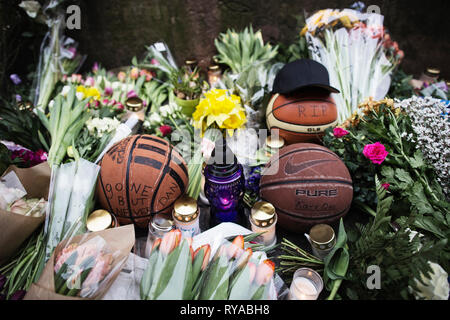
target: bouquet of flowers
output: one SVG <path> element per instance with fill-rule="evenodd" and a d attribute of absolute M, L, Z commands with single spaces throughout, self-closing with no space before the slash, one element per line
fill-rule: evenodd
<path fill-rule="evenodd" d="M 449 204 L 446 200 L 439 183 L 437 174 L 433 167 L 426 160 L 424 154 L 414 141 L 418 139 L 414 133 L 410 116 L 394 104 L 394 100 L 387 99 L 380 101 L 369 100 L 360 105 L 358 111 L 340 127 L 327 130 L 324 137 L 324 144 L 343 159 L 352 176 L 354 183 L 354 197 L 353 204 L 362 210 L 376 216 L 374 209 L 378 204 L 378 199 L 375 186 L 375 176 L 380 177 L 380 185 L 393 196 L 391 210 L 395 219 L 413 230 L 419 230 L 435 241 L 449 238 Z M 449 271 L 448 258 L 450 253 L 448 243 L 440 253 L 439 263 Z"/>
<path fill-rule="evenodd" d="M 393 71 L 403 58 L 404 54 L 386 32 L 383 26 L 383 16 L 373 13 L 362 13 L 350 9 L 338 10 L 326 9 L 317 12 L 306 20 L 306 24 L 300 34 L 306 37 L 311 58 L 323 64 L 329 72 L 331 84 L 340 90 L 340 94 L 334 95 L 339 111 L 339 119 L 341 123 L 350 116 L 360 103 L 370 97 L 379 100 L 385 98 L 390 86 L 390 78 Z"/>
<path fill-rule="evenodd" d="M 105 240 L 101 236 L 97 236 L 83 243 L 72 243 L 59 251 L 55 258 L 54 273 L 54 284 L 56 293 L 68 296 L 92 297 L 97 291 L 105 285 L 113 273 L 113 266 L 115 255 L 108 250 Z"/>
<path fill-rule="evenodd" d="M 141 299 L 198 299 L 203 300 L 220 299 L 224 300 L 243 299 L 269 299 L 272 295 L 271 291 L 272 278 L 274 274 L 274 265 L 272 261 L 252 258 L 253 252 L 251 248 L 244 249 L 244 237 L 240 236 L 235 237 L 232 243 L 225 241 L 211 259 L 211 249 L 209 245 L 203 245 L 194 252 L 191 246 L 191 239 L 181 239 L 181 234 L 179 230 L 173 230 L 160 239 L 155 241 L 150 255 L 148 264 L 141 281 Z"/>
<path fill-rule="evenodd" d="M 115 280 L 124 265 L 135 242 L 134 226 L 130 225 L 100 231 L 75 235 L 71 234 L 58 244 L 37 281 L 33 283 L 25 298 L 26 299 L 98 299 L 102 297 Z"/>

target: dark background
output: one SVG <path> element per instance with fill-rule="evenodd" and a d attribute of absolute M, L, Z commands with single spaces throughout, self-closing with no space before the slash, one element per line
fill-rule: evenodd
<path fill-rule="evenodd" d="M 350 0 L 330 1 L 326 0 L 250 0 L 243 1 L 233 0 L 77 0 L 67 1 L 67 5 L 74 3 L 80 5 L 82 14 L 81 30 L 68 31 L 68 34 L 80 42 L 80 50 L 88 55 L 83 70 L 89 69 L 96 60 L 108 68 L 129 65 L 133 56 L 140 56 L 146 51 L 144 47 L 162 39 L 167 42 L 176 59 L 180 64 L 186 58 L 195 56 L 202 66 L 207 66 L 215 53 L 214 38 L 229 27 L 240 29 L 252 23 L 255 29 L 262 29 L 264 40 L 289 44 L 297 39 L 300 28 L 295 17 L 314 13 L 317 9 L 349 7 L 354 1 Z M 406 72 L 419 76 L 426 66 L 436 66 L 442 70 L 442 76 L 446 79 L 450 78 L 450 65 L 447 54 L 450 50 L 448 30 L 450 26 L 449 12 L 450 2 L 443 0 L 431 0 L 427 1 L 415 0 L 366 0 L 365 5 L 378 5 L 385 18 L 385 25 L 406 55 L 402 67 Z M 1 0 L 0 5 L 0 88 L 3 93 L 10 85 L 9 74 L 16 73 L 23 77 L 36 67 L 40 44 L 47 27 L 36 23 L 18 6 L 19 0 Z"/>

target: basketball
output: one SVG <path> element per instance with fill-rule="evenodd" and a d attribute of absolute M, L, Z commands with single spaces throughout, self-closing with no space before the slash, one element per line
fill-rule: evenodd
<path fill-rule="evenodd" d="M 266 110 L 266 120 L 268 128 L 272 130 L 278 130 L 280 136 L 285 139 L 287 145 L 302 142 L 311 142 L 320 143 L 326 129 L 337 124 L 338 115 L 338 111 L 334 101 L 329 92 L 318 88 L 310 88 L 307 90 L 300 90 L 294 93 L 288 95 L 274 94 L 271 99 Z"/>
<path fill-rule="evenodd" d="M 135 135 L 126 138 L 113 145 L 104 156 L 100 164 L 101 167 L 97 187 L 97 194 L 101 206 L 116 216 L 120 224 L 128 224 L 132 223 L 141 228 L 146 228 L 152 215 L 159 213 L 170 213 L 175 201 L 184 194 L 188 186 L 188 170 L 185 162 L 179 153 L 165 140 L 152 135 Z"/>
<path fill-rule="evenodd" d="M 348 211 L 352 202 L 353 196 L 352 180 L 349 172 L 343 161 L 334 153 L 321 145 L 306 143 L 299 143 L 285 147 L 271 158 L 264 169 L 260 182 L 260 194 L 262 199 L 273 204 L 278 214 L 278 224 L 282 227 L 291 231 L 298 232 L 308 231 L 312 226 L 320 223 L 331 224 L 345 215 Z"/>

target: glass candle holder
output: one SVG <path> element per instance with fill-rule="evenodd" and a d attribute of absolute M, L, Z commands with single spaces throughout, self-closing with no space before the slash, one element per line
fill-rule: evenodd
<path fill-rule="evenodd" d="M 275 244 L 277 240 L 276 235 L 276 227 L 277 217 L 274 206 L 266 201 L 260 201 L 256 202 L 252 208 L 250 218 L 251 228 L 254 233 L 265 232 L 255 240 L 267 246 L 271 246 Z"/>
<path fill-rule="evenodd" d="M 223 222 L 234 222 L 239 224 L 243 224 L 242 217 L 242 203 L 245 179 L 242 165 L 238 163 L 236 157 L 227 146 L 225 139 L 218 139 L 215 143 L 215 147 L 209 160 L 204 170 L 205 182 L 204 190 L 211 207 L 210 212 L 211 214 L 210 225 L 214 226 Z"/>
<path fill-rule="evenodd" d="M 175 202 L 173 211 L 172 215 L 176 228 L 180 230 L 183 238 L 192 238 L 196 235 L 200 233 L 199 220 L 199 210 L 197 205 L 197 201 L 191 197 L 185 195 L 179 199 Z"/>
<path fill-rule="evenodd" d="M 144 257 L 147 258 L 150 256 L 151 250 L 154 242 L 157 238 L 161 238 L 175 227 L 173 221 L 163 214 L 156 214 L 149 223 L 147 241 L 145 246 L 145 250 Z"/>
<path fill-rule="evenodd" d="M 316 300 L 323 289 L 323 281 L 320 275 L 315 271 L 309 268 L 300 268 L 294 273 L 292 282 L 290 287 L 288 299 L 291 300 Z"/>
<path fill-rule="evenodd" d="M 311 245 L 312 251 L 314 255 L 322 260 L 329 254 L 336 244 L 336 240 L 335 233 L 332 227 L 328 225 L 324 224 L 317 224 L 310 229 L 309 236 L 309 240 Z"/>
<path fill-rule="evenodd" d="M 208 68 L 208 74 L 207 72 L 208 78 L 208 83 L 210 84 L 211 88 L 213 88 L 217 85 L 218 81 L 220 81 L 222 74 L 220 67 L 217 65 L 210 65 Z"/>

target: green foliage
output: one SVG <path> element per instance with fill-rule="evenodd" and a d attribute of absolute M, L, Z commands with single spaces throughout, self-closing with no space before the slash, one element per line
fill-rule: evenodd
<path fill-rule="evenodd" d="M 393 195 L 389 197 L 376 176 L 376 190 L 378 198 L 377 212 L 373 221 L 365 226 L 358 224 L 356 233 L 349 237 L 350 262 L 346 279 L 343 284 L 345 295 L 351 299 L 360 299 L 371 300 L 379 298 L 384 299 L 413 299 L 410 288 L 416 289 L 415 279 L 420 279 L 422 274 L 429 278 L 431 269 L 427 261 L 437 261 L 440 252 L 448 241 L 444 239 L 436 242 L 428 238 L 421 242 L 418 234 L 411 239 L 407 221 L 403 219 L 396 221 L 397 229 L 391 222 L 392 217 L 387 214 L 392 213 L 391 206 L 394 200 Z M 366 282 L 370 274 L 367 274 L 367 268 L 372 265 L 380 267 L 380 289 L 368 289 Z"/>
<path fill-rule="evenodd" d="M 0 117 L 0 136 L 2 140 L 11 141 L 33 151 L 36 151 L 40 149 L 48 150 L 47 145 L 49 140 L 47 131 L 41 123 L 38 117 L 29 109 L 20 109 L 18 105 L 7 101 L 1 98 Z"/>
<path fill-rule="evenodd" d="M 392 98 L 403 99 L 409 98 L 416 94 L 413 87 L 410 83 L 414 76 L 406 74 L 403 70 L 399 68 L 395 70 L 392 76 L 390 90 L 389 88 L 388 96 Z"/>
<path fill-rule="evenodd" d="M 376 192 L 373 181 L 375 174 L 379 176 L 382 183 L 390 184 L 388 191 L 392 197 L 391 211 L 394 219 L 405 217 L 402 221 L 408 221 L 408 225 L 411 229 L 420 231 L 435 240 L 450 239 L 450 204 L 446 202 L 442 190 L 437 181 L 435 171 L 424 159 L 420 150 L 416 148 L 415 144 L 400 135 L 405 132 L 409 133 L 413 132 L 410 118 L 399 110 L 382 103 L 372 108 L 367 107 L 358 110 L 365 115 L 355 117 L 347 128 L 349 134 L 339 139 L 334 137 L 331 128 L 327 130 L 324 139 L 324 144 L 342 158 L 352 175 L 354 187 L 354 204 L 372 214 L 374 209 L 378 204 Z M 363 155 L 364 145 L 380 142 L 384 145 L 389 154 L 382 164 L 378 165 L 373 163 Z M 450 248 L 448 243 L 440 254 L 439 263 L 448 273 L 450 257 Z"/>
<path fill-rule="evenodd" d="M 177 70 L 173 70 L 170 75 L 170 81 L 173 87 L 175 95 L 180 99 L 193 100 L 199 98 L 202 92 L 202 80 L 198 73 L 199 71 L 196 67 L 193 72 L 189 72 L 185 66 Z"/>
<path fill-rule="evenodd" d="M 240 32 L 237 32 L 233 29 L 228 29 L 225 33 L 221 33 L 218 38 L 214 41 L 216 48 L 219 53 L 216 57 L 218 62 L 228 65 L 231 69 L 233 73 L 239 73 L 251 67 L 255 63 L 264 63 L 273 59 L 277 54 L 278 46 L 274 47 L 267 43 L 265 45 L 262 36 L 261 31 L 254 32 L 251 25 Z"/>

